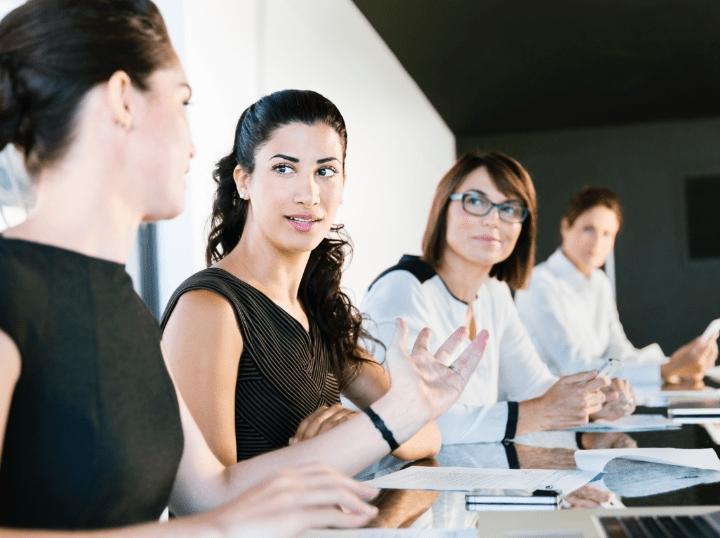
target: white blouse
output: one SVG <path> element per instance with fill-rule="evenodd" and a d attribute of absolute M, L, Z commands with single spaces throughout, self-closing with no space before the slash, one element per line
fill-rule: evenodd
<path fill-rule="evenodd" d="M 544 393 L 557 379 L 538 356 L 526 331 L 519 318 L 508 287 L 495 279 L 489 279 L 483 284 L 472 307 L 478 330 L 485 329 L 489 332 L 488 344 L 482 359 L 459 399 L 438 421 L 444 444 L 499 441 L 513 436 L 517 423 L 517 404 L 507 404 L 536 397 Z M 467 324 L 468 305 L 451 294 L 443 281 L 430 266 L 415 256 L 403 256 L 400 263 L 384 272 L 371 286 L 361 304 L 361 311 L 369 317 L 364 326 L 376 338 L 388 347 L 394 331 L 394 318 L 403 317 L 408 325 L 411 345 L 419 331 L 426 326 L 433 330 L 429 348 L 434 351 L 454 330 Z M 369 341 L 366 348 L 379 360 L 383 359 L 385 349 Z"/>
<path fill-rule="evenodd" d="M 515 298 L 520 317 L 525 325 L 540 355 L 555 374 L 564 375 L 599 367 L 605 358 L 612 357 L 620 359 L 625 363 L 617 376 L 626 378 L 636 385 L 657 385 L 661 383 L 660 365 L 667 359 L 658 345 L 653 344 L 641 349 L 635 348 L 628 339 L 620 322 L 616 304 L 609 279 L 602 270 L 595 270 L 589 278 L 582 274 L 559 249 L 546 260 L 534 268 L 529 286 L 526 290 L 516 292 Z"/>

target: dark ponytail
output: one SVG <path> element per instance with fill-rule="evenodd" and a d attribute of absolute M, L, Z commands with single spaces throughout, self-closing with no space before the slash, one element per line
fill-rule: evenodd
<path fill-rule="evenodd" d="M 266 142 L 279 127 L 296 122 L 307 124 L 323 123 L 333 128 L 340 136 L 343 146 L 343 167 L 347 142 L 347 133 L 344 119 L 335 105 L 323 96 L 313 91 L 283 90 L 263 97 L 244 111 L 237 124 L 232 152 L 218 161 L 213 173 L 213 178 L 217 185 L 206 252 L 206 261 L 208 265 L 225 257 L 238 243 L 242 235 L 247 216 L 248 202 L 239 197 L 233 175 L 236 165 L 248 173 L 254 172 L 256 151 Z M 300 284 L 299 298 L 309 315 L 317 325 L 330 350 L 331 368 L 343 388 L 354 379 L 366 357 L 358 342 L 360 338 L 373 340 L 362 328 L 362 316 L 339 286 L 345 261 L 352 251 L 351 245 L 341 226 L 335 226 L 327 237 L 312 251 Z"/>
<path fill-rule="evenodd" d="M 77 111 L 86 93 L 96 85 L 105 81 L 116 71 L 124 70 L 139 89 L 147 89 L 147 79 L 157 69 L 171 63 L 175 57 L 163 20 L 156 6 L 149 0 L 30 0 L 8 14 L 0 23 L 0 150 L 12 142 L 23 150 L 28 171 L 32 174 L 61 157 L 71 138 Z"/>

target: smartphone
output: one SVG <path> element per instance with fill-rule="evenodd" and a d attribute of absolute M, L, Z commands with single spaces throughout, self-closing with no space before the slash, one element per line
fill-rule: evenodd
<path fill-rule="evenodd" d="M 529 490 L 519 489 L 477 489 L 467 493 L 465 499 L 467 505 L 474 504 L 513 505 L 559 505 L 562 499 L 562 495 L 559 491 L 552 489 Z"/>
<path fill-rule="evenodd" d="M 602 366 L 598 370 L 598 375 L 603 375 L 609 378 L 613 378 L 615 374 L 619 369 L 621 367 L 622 361 L 618 359 L 612 358 L 607 358 Z"/>

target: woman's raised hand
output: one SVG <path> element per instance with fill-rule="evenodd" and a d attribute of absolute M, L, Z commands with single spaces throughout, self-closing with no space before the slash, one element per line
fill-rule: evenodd
<path fill-rule="evenodd" d="M 456 330 L 440 347 L 434 354 L 428 348 L 431 333 L 429 328 L 425 328 L 420 331 L 410 352 L 408 352 L 408 330 L 405 321 L 398 317 L 396 321 L 396 330 L 391 344 L 386 354 L 390 376 L 391 388 L 386 396 L 404 404 L 405 413 L 410 415 L 424 423 L 442 414 L 457 400 L 474 371 L 484 352 L 488 338 L 488 331 L 482 330 L 474 340 L 468 344 L 456 360 L 447 366 L 454 353 L 461 344 L 467 341 L 467 330 L 462 327 Z"/>

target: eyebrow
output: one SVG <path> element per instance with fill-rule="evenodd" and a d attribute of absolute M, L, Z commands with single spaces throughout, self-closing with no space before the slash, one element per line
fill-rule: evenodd
<path fill-rule="evenodd" d="M 512 202 L 524 204 L 525 203 L 521 200 L 516 198 L 507 198 L 503 201 L 497 203 L 502 204 Z M 480 194 L 484 196 L 490 200 L 489 196 L 485 192 L 478 189 L 470 189 L 466 192 L 471 192 Z"/>
<path fill-rule="evenodd" d="M 282 154 L 276 154 L 271 157 L 270 156 L 270 160 L 277 158 L 284 159 L 295 163 L 299 163 L 300 159 L 298 158 Z"/>
<path fill-rule="evenodd" d="M 283 154 L 275 154 L 269 159 L 271 160 L 277 158 L 284 159 L 296 163 L 300 162 L 300 158 L 293 157 Z M 333 161 L 341 162 L 337 158 L 333 157 L 327 157 L 325 158 L 319 159 L 315 162 L 318 164 L 321 164 Z"/>

